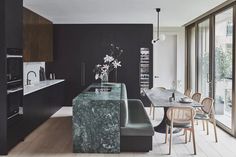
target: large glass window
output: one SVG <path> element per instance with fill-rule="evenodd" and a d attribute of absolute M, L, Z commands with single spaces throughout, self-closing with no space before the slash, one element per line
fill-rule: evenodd
<path fill-rule="evenodd" d="M 233 9 L 229 9 L 225 11 L 216 15 L 215 18 L 215 75 L 215 84 L 214 82 L 215 89 L 214 93 L 215 97 L 215 101 L 216 119 L 223 124 L 229 128 L 231 128 L 232 121 L 232 82 L 233 76 L 232 78 L 233 62 L 233 29 L 232 25 L 233 21 Z"/>
<path fill-rule="evenodd" d="M 236 116 L 236 109 L 233 92 L 236 90 L 233 82 L 236 82 L 236 78 L 233 74 L 233 71 L 236 67 L 233 57 L 235 52 L 234 51 L 236 36 L 234 32 L 236 32 L 236 28 L 234 24 L 234 9 L 236 9 L 236 3 L 230 5 L 223 10 L 219 10 L 205 16 L 204 19 L 200 19 L 190 24 L 187 28 L 187 36 L 188 64 L 188 88 L 190 88 L 194 91 L 198 91 L 202 94 L 202 98 L 207 97 L 212 97 L 214 100 L 215 118 L 216 116 L 217 123 L 220 127 L 232 134 L 236 137 L 236 119 L 232 119 Z"/>
<path fill-rule="evenodd" d="M 210 56 L 209 49 L 209 27 L 209 19 L 207 19 L 199 24 L 198 27 L 198 92 L 201 92 L 203 97 L 208 97 L 209 95 L 209 84 L 210 80 L 209 61 L 209 54 Z"/>

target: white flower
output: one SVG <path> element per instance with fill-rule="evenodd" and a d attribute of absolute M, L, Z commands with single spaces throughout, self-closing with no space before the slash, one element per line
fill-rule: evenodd
<path fill-rule="evenodd" d="M 97 68 L 102 66 L 99 64 L 96 65 Z"/>
<path fill-rule="evenodd" d="M 115 59 L 111 56 L 107 55 L 104 57 L 104 61 L 105 63 L 109 62 L 109 63 L 113 61 Z"/>
<path fill-rule="evenodd" d="M 99 74 L 96 74 L 95 76 L 95 80 L 99 79 L 100 78 Z"/>
<path fill-rule="evenodd" d="M 121 62 L 116 60 L 112 63 L 114 67 L 114 68 L 121 67 Z"/>
<path fill-rule="evenodd" d="M 102 68 L 102 71 L 107 71 L 109 69 L 109 65 L 105 64 L 104 64 Z"/>

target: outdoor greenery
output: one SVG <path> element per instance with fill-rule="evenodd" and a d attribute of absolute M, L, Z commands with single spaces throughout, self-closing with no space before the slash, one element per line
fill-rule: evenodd
<path fill-rule="evenodd" d="M 225 50 L 221 47 L 216 47 L 215 52 L 215 62 L 216 68 L 215 66 L 215 71 L 216 77 L 215 75 L 216 80 L 228 79 L 232 78 L 232 55 L 231 48 L 229 48 Z M 201 72 L 202 74 L 209 73 L 209 53 L 203 53 L 202 60 L 200 67 L 201 67 Z M 206 77 L 205 79 L 207 79 Z"/>
<path fill-rule="evenodd" d="M 216 64 L 214 65 L 216 65 L 215 69 L 216 73 L 216 78 L 217 80 L 228 79 L 232 78 L 232 54 L 231 50 L 233 49 L 229 48 L 224 51 L 225 50 L 221 47 L 216 47 L 215 54 L 216 55 L 215 60 Z"/>

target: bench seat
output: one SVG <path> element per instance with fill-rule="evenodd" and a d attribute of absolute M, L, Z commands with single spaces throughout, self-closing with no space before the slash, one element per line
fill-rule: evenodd
<path fill-rule="evenodd" d="M 123 118 L 121 117 L 121 118 L 123 122 L 127 122 L 122 126 L 121 127 L 121 151 L 124 152 L 147 152 L 151 150 L 152 150 L 152 137 L 154 134 L 154 130 L 149 118 L 141 101 L 137 99 L 133 100 L 129 100 L 126 102 L 127 104 L 123 103 L 124 106 L 122 107 L 121 108 L 121 116 L 124 115 L 123 116 Z M 123 114 L 127 113 L 128 115 Z M 125 121 L 124 118 L 125 118 L 127 119 Z M 127 108 L 124 107 L 125 106 L 127 106 Z"/>

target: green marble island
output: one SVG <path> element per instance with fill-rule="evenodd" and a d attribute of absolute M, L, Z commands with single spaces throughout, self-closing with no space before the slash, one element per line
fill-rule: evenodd
<path fill-rule="evenodd" d="M 108 83 L 110 84 L 94 84 L 90 85 L 87 89 L 77 96 L 73 101 L 73 149 L 74 153 L 120 153 L 120 104 L 124 96 L 123 89 L 124 84 Z"/>

